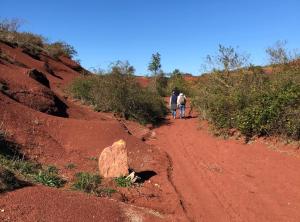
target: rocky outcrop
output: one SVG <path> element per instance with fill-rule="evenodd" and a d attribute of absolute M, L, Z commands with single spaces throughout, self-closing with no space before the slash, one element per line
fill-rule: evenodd
<path fill-rule="evenodd" d="M 108 178 L 124 176 L 128 175 L 128 158 L 127 153 L 126 144 L 124 140 L 120 140 L 116 142 L 111 146 L 106 148 L 102 151 L 102 152 L 99 158 L 99 172 L 101 177 Z"/>

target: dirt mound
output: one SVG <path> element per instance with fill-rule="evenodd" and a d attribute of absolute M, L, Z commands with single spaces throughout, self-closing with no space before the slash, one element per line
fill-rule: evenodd
<path fill-rule="evenodd" d="M 71 192 L 39 186 L 29 187 L 13 192 L 8 193 L 2 196 L 0 200 L 0 221 L 7 221 L 21 222 L 41 221 L 50 222 L 54 221 L 61 222 L 69 222 L 111 221 L 155 221 L 169 221 L 169 219 L 150 209 L 131 206 L 111 200 L 97 197 L 76 192 Z"/>
<path fill-rule="evenodd" d="M 14 191 L 6 194 L 0 198 L 0 207 L 1 211 L 0 218 L 1 221 L 27 222 L 32 221 L 76 221 L 125 221 L 126 218 L 120 206 L 111 201 L 94 197 L 79 193 L 62 191 L 40 186 L 33 187 L 29 187 Z"/>

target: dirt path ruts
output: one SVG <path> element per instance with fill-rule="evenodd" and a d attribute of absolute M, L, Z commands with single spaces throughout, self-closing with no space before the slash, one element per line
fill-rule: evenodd
<path fill-rule="evenodd" d="M 208 133 L 207 129 L 199 129 L 199 122 L 197 118 L 193 118 L 185 120 L 169 120 L 169 124 L 164 125 L 156 129 L 157 139 L 147 142 L 159 147 L 164 150 L 169 154 L 173 164 L 172 181 L 181 198 L 189 220 L 196 221 L 300 221 L 300 179 L 299 175 L 300 163 L 300 159 L 294 156 L 290 156 L 285 154 L 268 149 L 265 145 L 258 143 L 246 145 L 239 141 L 229 140 L 225 140 L 214 137 Z"/>

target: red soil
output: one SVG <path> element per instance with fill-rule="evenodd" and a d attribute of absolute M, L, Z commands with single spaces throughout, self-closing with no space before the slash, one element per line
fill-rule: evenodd
<path fill-rule="evenodd" d="M 172 181 L 178 192 L 188 217 L 192 221 L 295 221 L 299 221 L 300 215 L 300 179 L 298 171 L 300 165 L 298 149 L 285 147 L 269 147 L 261 142 L 255 142 L 251 144 L 244 144 L 240 141 L 232 139 L 226 140 L 212 136 L 207 130 L 206 126 L 200 129 L 198 118 L 183 119 L 169 120 L 169 124 L 159 127 L 156 131 L 157 139 L 149 141 L 148 143 L 159 147 L 169 153 L 173 164 Z"/>
<path fill-rule="evenodd" d="M 95 221 L 123 221 L 131 218 L 155 221 L 168 220 L 184 218 L 184 214 L 176 192 L 169 180 L 169 160 L 166 153 L 146 144 L 140 139 L 130 134 L 124 125 L 111 114 L 96 113 L 91 109 L 65 97 L 63 91 L 69 82 L 80 74 L 74 70 L 75 63 L 64 57 L 63 62 L 42 55 L 40 60 L 36 60 L 23 53 L 20 48 L 12 48 L 0 42 L 0 50 L 13 59 L 9 61 L 0 58 L 0 82 L 8 85 L 9 91 L 4 93 L 0 91 L 0 120 L 1 130 L 5 130 L 15 142 L 21 145 L 21 149 L 28 157 L 41 163 L 55 165 L 60 169 L 60 174 L 68 180 L 72 181 L 74 174 L 81 171 L 98 172 L 97 159 L 103 149 L 119 139 L 123 139 L 127 142 L 130 168 L 137 172 L 148 171 L 154 171 L 157 175 L 153 176 L 140 187 L 132 188 L 118 188 L 110 181 L 103 180 L 103 184 L 118 190 L 119 194 L 111 196 L 115 201 L 101 198 L 91 197 L 75 192 L 69 192 L 68 186 L 63 189 L 51 189 L 40 186 L 36 186 L 24 188 L 4 194 L 0 198 L 0 206 L 3 206 L 4 212 L 0 213 L 1 219 L 11 221 L 39 221 L 41 217 L 45 221 L 92 221 L 90 216 L 95 215 Z M 50 89 L 29 77 L 27 73 L 32 67 L 45 74 L 50 83 Z M 52 115 L 39 107 L 62 106 L 66 108 L 64 118 Z M 45 101 L 45 89 L 57 97 L 61 102 L 57 104 L 50 99 Z M 27 94 L 22 100 L 13 97 L 11 93 L 22 90 Z M 66 169 L 66 165 L 70 163 L 75 164 L 76 169 Z M 98 213 L 94 213 L 101 206 Z M 36 96 L 38 90 L 40 96 Z"/>
<path fill-rule="evenodd" d="M 97 113 L 73 100 L 67 98 L 63 92 L 69 82 L 81 74 L 74 70 L 80 69 L 76 63 L 65 57 L 58 61 L 42 54 L 39 61 L 23 53 L 20 48 L 12 48 L 0 42 L 0 50 L 12 59 L 8 61 L 0 58 L 0 83 L 6 83 L 10 92 L 0 92 L 0 125 L 16 143 L 21 144 L 21 149 L 27 156 L 44 164 L 56 165 L 67 180 L 72 181 L 74 174 L 81 171 L 97 172 L 97 162 L 93 160 L 98 157 L 102 150 L 117 140 L 123 139 L 127 142 L 130 168 L 136 171 L 153 171 L 157 174 L 145 182 L 142 187 L 126 188 L 118 188 L 110 181 L 102 181 L 105 185 L 118 190 L 118 194 L 105 198 L 96 197 L 73 191 L 68 188 L 54 189 L 41 186 L 30 186 L 0 195 L 0 221 L 158 221 L 300 221 L 300 178 L 297 173 L 300 166 L 298 151 L 287 147 L 275 148 L 258 141 L 247 145 L 233 139 L 225 140 L 214 137 L 209 133 L 206 125 L 200 130 L 198 118 L 170 120 L 155 130 L 156 135 L 151 134 L 150 130 L 135 123 L 120 121 L 110 114 Z M 50 82 L 50 88 L 43 86 L 26 74 L 32 67 L 44 73 Z M 51 107 L 65 113 L 52 113 L 40 107 Z M 24 97 L 13 97 L 12 92 L 24 91 Z M 76 169 L 65 169 L 68 163 L 76 164 Z M 139 81 L 146 86 L 148 79 L 140 77 Z M 53 97 L 46 97 L 50 93 L 60 100 L 59 104 Z M 142 141 L 146 139 L 148 144 Z"/>
<path fill-rule="evenodd" d="M 140 76 L 138 76 L 136 77 L 138 82 L 141 86 L 146 88 L 150 83 L 151 79 L 152 78 Z"/>

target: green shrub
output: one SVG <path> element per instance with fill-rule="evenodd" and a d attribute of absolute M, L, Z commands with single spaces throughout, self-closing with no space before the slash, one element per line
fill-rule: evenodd
<path fill-rule="evenodd" d="M 123 177 L 119 177 L 114 179 L 117 185 L 117 186 L 122 187 L 131 187 L 132 185 L 131 179 L 129 178 Z"/>
<path fill-rule="evenodd" d="M 37 171 L 41 166 L 38 164 L 33 162 L 27 161 L 23 159 L 16 159 L 11 162 L 11 169 L 15 170 L 19 172 L 24 175 L 31 175 L 37 173 Z"/>
<path fill-rule="evenodd" d="M 194 101 L 202 117 L 209 120 L 218 129 L 227 129 L 234 128 L 238 129 L 248 138 L 256 135 L 260 136 L 265 135 L 283 135 L 298 140 L 300 139 L 300 127 L 299 123 L 300 103 L 300 70 L 291 69 L 282 73 L 274 73 L 269 75 L 259 72 L 260 69 L 251 69 L 230 73 L 230 75 L 225 75 L 221 72 L 217 72 L 203 77 L 199 82 Z"/>
<path fill-rule="evenodd" d="M 74 189 L 82 191 L 88 193 L 92 193 L 97 194 L 98 192 L 98 188 L 101 182 L 101 179 L 99 175 L 93 175 L 86 172 L 80 172 L 75 174 L 75 180 L 72 186 Z"/>
<path fill-rule="evenodd" d="M 159 95 L 159 96 L 164 97 L 168 96 L 169 94 L 167 90 L 168 82 L 168 78 L 163 74 L 165 73 L 159 73 L 152 77 L 150 82 L 148 86 L 148 89 L 149 91 Z"/>
<path fill-rule="evenodd" d="M 10 31 L 0 30 L 0 40 L 4 42 L 8 42 L 8 43 L 17 45 L 18 46 L 23 48 L 25 47 L 29 48 L 33 48 L 36 50 L 42 50 L 46 43 L 46 39 L 43 36 L 35 34 L 28 32 L 14 32 Z"/>
<path fill-rule="evenodd" d="M 66 181 L 61 178 L 58 173 L 58 169 L 53 166 L 43 167 L 42 165 L 27 159 L 24 154 L 20 153 L 18 145 L 12 142 L 7 139 L 7 132 L 4 130 L 2 130 L 2 125 L 0 125 L 0 167 L 4 168 L 9 171 L 16 175 L 21 176 L 25 181 L 30 182 L 34 182 L 41 183 L 47 186 L 56 187 L 62 187 Z"/>
<path fill-rule="evenodd" d="M 48 43 L 47 39 L 41 35 L 35 34 L 28 32 L 19 32 L 18 30 L 21 25 L 21 21 L 17 19 L 2 19 L 0 22 L 0 41 L 4 42 L 14 47 L 17 46 L 23 48 L 23 52 L 27 54 L 36 59 L 38 59 L 41 52 L 46 53 L 52 57 L 57 59 L 61 56 L 65 56 L 69 58 L 72 58 L 78 54 L 74 47 L 62 41 L 52 43 Z"/>
<path fill-rule="evenodd" d="M 35 181 L 44 185 L 52 187 L 58 187 L 56 188 L 62 187 L 65 183 L 66 181 L 61 178 L 58 174 L 58 170 L 56 167 L 52 166 L 48 166 L 45 170 L 39 170 L 39 172 L 34 177 Z"/>
<path fill-rule="evenodd" d="M 134 119 L 141 123 L 157 123 L 163 119 L 167 112 L 163 99 L 158 94 L 147 89 L 142 88 L 137 82 L 131 71 L 123 67 L 125 66 L 113 67 L 109 73 L 100 75 L 94 75 L 82 77 L 75 79 L 69 88 L 70 93 L 75 97 L 93 105 L 97 111 L 112 112 L 117 114 L 127 119 Z"/>
<path fill-rule="evenodd" d="M 55 42 L 51 44 L 49 44 L 45 47 L 48 53 L 51 57 L 58 58 L 61 56 L 66 56 L 64 57 L 72 58 L 77 55 L 77 52 L 74 47 L 64 42 L 60 41 L 59 42 Z"/>
<path fill-rule="evenodd" d="M 28 32 L 21 32 L 19 33 L 15 33 L 15 38 L 14 40 L 20 47 L 25 46 L 33 46 L 43 48 L 46 41 L 46 40 L 43 36 L 35 34 Z"/>
<path fill-rule="evenodd" d="M 73 97 L 81 100 L 84 102 L 91 104 L 95 104 L 93 92 L 92 90 L 95 90 L 96 86 L 96 82 L 98 79 L 98 77 L 94 76 L 85 76 L 87 77 L 82 77 L 74 79 L 74 80 L 70 86 L 69 89 Z"/>
<path fill-rule="evenodd" d="M 177 69 L 175 69 L 171 75 L 169 81 L 168 79 L 168 84 L 167 89 L 168 95 L 171 95 L 172 91 L 175 90 L 179 92 L 181 92 L 185 94 L 186 95 L 190 96 L 191 94 L 191 87 L 188 83 L 184 78 L 181 72 Z"/>

